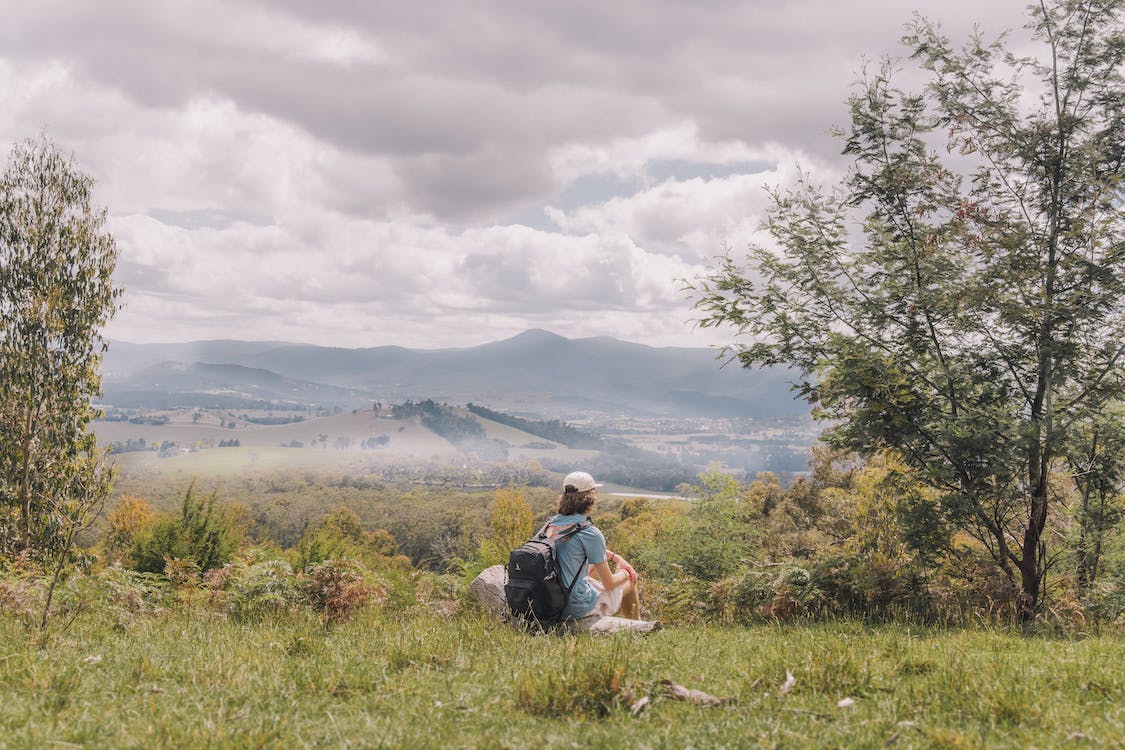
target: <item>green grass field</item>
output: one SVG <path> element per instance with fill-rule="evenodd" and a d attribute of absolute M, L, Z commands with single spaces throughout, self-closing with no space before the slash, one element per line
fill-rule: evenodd
<path fill-rule="evenodd" d="M 951 631 L 843 624 L 748 628 L 670 627 L 649 636 L 534 636 L 488 620 L 468 605 L 446 617 L 418 605 L 404 611 L 366 610 L 350 623 L 327 629 L 310 616 L 295 613 L 255 624 L 235 624 L 198 607 L 169 609 L 122 628 L 103 615 L 85 614 L 39 649 L 16 619 L 0 614 L 0 746 L 7 748 L 308 747 L 465 748 L 578 747 L 627 748 L 825 747 L 856 748 L 1125 747 L 1125 640 L 1106 636 L 1064 639 L 975 630 Z M 664 695 L 663 680 L 706 692 L 725 701 L 718 707 L 697 706 Z M 634 717 L 628 706 L 648 695 L 648 708 Z M 797 681 L 784 693 L 787 669 Z"/>
<path fill-rule="evenodd" d="M 153 450 L 118 454 L 115 458 L 123 473 L 174 478 L 178 476 L 204 477 L 237 475 L 243 472 L 301 469 L 353 471 L 374 465 L 413 462 L 462 463 L 467 455 L 442 437 L 413 420 L 398 420 L 375 416 L 370 410 L 321 417 L 284 425 L 259 425 L 232 418 L 238 427 L 227 430 L 209 412 L 197 423 L 193 422 L 191 409 L 154 412 L 171 420 L 165 425 L 132 424 L 127 422 L 95 421 L 92 428 L 103 445 L 142 439 L 151 447 L 169 441 L 192 452 L 160 458 Z M 557 443 L 553 449 L 525 447 L 547 442 L 530 434 L 478 417 L 488 438 L 503 440 L 508 444 L 508 460 L 516 463 L 547 458 L 581 464 L 597 451 L 570 449 Z M 388 442 L 376 449 L 361 450 L 360 441 L 380 435 L 388 436 Z M 221 440 L 239 440 L 238 448 L 210 448 Z M 339 449 L 334 445 L 338 437 L 353 441 L 348 449 Z M 316 442 L 320 436 L 326 436 L 323 446 Z M 283 447 L 295 442 L 303 447 Z"/>

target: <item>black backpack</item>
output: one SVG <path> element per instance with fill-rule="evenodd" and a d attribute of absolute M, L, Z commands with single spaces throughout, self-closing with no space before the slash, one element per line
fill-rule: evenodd
<path fill-rule="evenodd" d="M 545 630 L 561 621 L 571 593 L 579 577 L 585 573 L 586 556 L 569 584 L 564 583 L 562 571 L 555 548 L 558 543 L 591 526 L 589 518 L 551 537 L 547 537 L 548 522 L 533 537 L 510 553 L 505 588 L 506 601 L 513 616 Z"/>

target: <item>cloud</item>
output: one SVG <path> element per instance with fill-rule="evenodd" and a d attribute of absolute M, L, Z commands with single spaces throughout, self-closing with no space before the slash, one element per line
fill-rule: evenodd
<path fill-rule="evenodd" d="M 106 0 L 97 4 L 44 0 L 14 0 L 0 28 L 0 142 L 48 133 L 98 180 L 97 197 L 108 206 L 122 252 L 117 275 L 129 304 L 111 326 L 120 338 L 167 340 L 215 336 L 285 338 L 349 345 L 478 343 L 539 326 L 570 335 L 616 335 L 657 343 L 711 343 L 685 324 L 692 312 L 678 280 L 700 274 L 708 257 L 753 239 L 767 203 L 763 185 L 791 184 L 797 165 L 830 183 L 846 168 L 828 131 L 846 118 L 845 98 L 864 58 L 903 52 L 897 41 L 910 10 L 877 0 L 691 4 L 661 0 L 540 4 L 503 1 L 398 3 L 223 0 Z M 917 7 L 962 37 L 977 19 L 992 33 L 1022 24 L 1023 1 L 918 0 Z"/>
<path fill-rule="evenodd" d="M 445 229 L 404 222 L 358 222 L 325 212 L 318 217 L 316 234 L 302 235 L 301 227 L 261 226 L 239 221 L 222 227 L 175 227 L 142 215 L 112 220 L 111 227 L 122 251 L 116 280 L 132 292 L 128 310 L 113 324 L 120 338 L 134 337 L 140 320 L 174 319 L 176 327 L 193 332 L 193 337 L 220 337 L 225 325 L 248 337 L 272 339 L 310 335 L 309 321 L 332 320 L 333 324 L 314 339 L 338 344 L 369 345 L 381 343 L 367 327 L 374 321 L 396 321 L 398 333 L 429 328 L 431 332 L 411 342 L 397 337 L 396 343 L 422 345 L 435 341 L 433 329 L 443 330 L 443 340 L 490 340 L 496 320 L 511 320 L 504 330 L 510 334 L 534 325 L 588 336 L 605 332 L 606 314 L 618 320 L 656 316 L 677 330 L 687 317 L 687 304 L 677 280 L 700 272 L 700 267 L 644 251 L 626 238 L 563 235 L 516 226 L 496 226 L 453 233 Z"/>

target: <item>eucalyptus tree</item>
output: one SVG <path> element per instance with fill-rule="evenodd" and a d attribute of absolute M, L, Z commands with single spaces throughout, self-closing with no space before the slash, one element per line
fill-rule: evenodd
<path fill-rule="evenodd" d="M 100 390 L 99 362 L 106 347 L 99 332 L 116 310 L 120 293 L 111 280 L 118 254 L 113 237 L 104 228 L 106 213 L 91 202 L 93 181 L 51 142 L 43 138 L 15 144 L 0 180 L 0 463 L 0 553 L 23 553 L 55 567 L 55 580 L 73 552 L 75 537 L 106 501 L 113 474 L 87 425 L 96 413 L 92 404 Z"/>
<path fill-rule="evenodd" d="M 985 545 L 1010 581 L 1021 618 L 1032 618 L 1041 604 L 1054 550 L 1047 550 L 1046 523 L 1057 492 L 1057 467 L 1073 425 L 1088 422 L 1125 393 L 1121 364 L 1125 335 L 1125 249 L 1121 211 L 1125 173 L 1125 117 L 1123 0 L 1055 0 L 1031 6 L 1028 26 L 1040 54 L 1025 58 L 977 34 L 959 49 L 932 23 L 916 18 L 904 38 L 926 83 L 915 92 L 898 87 L 892 62 L 866 73 L 850 100 L 850 125 L 838 132 L 853 163 L 842 183 L 826 190 L 805 175 L 793 189 L 775 191 L 765 225 L 771 241 L 751 246 L 745 259 L 729 254 L 692 286 L 703 326 L 734 325 L 739 335 L 726 351 L 746 366 L 783 365 L 795 368 L 800 392 L 831 425 L 827 437 L 836 445 L 869 453 L 893 447 L 943 496 L 943 507 L 956 524 Z"/>

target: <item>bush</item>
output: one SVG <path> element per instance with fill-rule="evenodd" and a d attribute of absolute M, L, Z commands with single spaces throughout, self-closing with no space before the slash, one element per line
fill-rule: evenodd
<path fill-rule="evenodd" d="M 345 559 L 329 559 L 311 566 L 306 572 L 305 591 L 310 603 L 329 623 L 344 621 L 350 618 L 355 611 L 385 596 L 385 590 L 367 580 L 366 571 L 358 561 Z"/>
<path fill-rule="evenodd" d="M 230 513 L 215 507 L 217 496 L 213 494 L 202 500 L 195 497 L 194 488 L 190 485 L 183 498 L 180 517 L 156 521 L 148 528 L 138 532 L 132 555 L 134 569 L 144 572 L 164 573 L 167 559 L 192 560 L 202 573 L 220 566 L 231 560 L 243 537 L 243 531 Z"/>
<path fill-rule="evenodd" d="M 1096 617 L 1110 622 L 1121 621 L 1125 616 L 1125 583 L 1119 580 L 1109 579 L 1096 580 L 1087 591 L 1083 603 L 1089 612 Z"/>
<path fill-rule="evenodd" d="M 172 586 L 188 588 L 197 586 L 201 581 L 201 571 L 199 565 L 192 559 L 169 558 L 165 562 L 164 575 Z"/>
<path fill-rule="evenodd" d="M 532 536 L 534 516 L 523 489 L 512 487 L 496 490 L 491 507 L 491 543 L 505 553 L 504 559 L 508 558 L 506 552 L 517 547 Z"/>
<path fill-rule="evenodd" d="M 151 525 L 153 521 L 153 514 L 146 500 L 126 493 L 106 517 L 107 528 L 102 541 L 102 547 L 107 559 L 112 562 L 126 562 L 142 530 Z"/>
<path fill-rule="evenodd" d="M 814 584 L 812 573 L 801 565 L 791 564 L 769 569 L 751 569 L 716 582 L 709 589 L 709 611 L 713 612 L 721 619 L 742 623 L 760 622 L 770 620 L 782 622 L 813 617 L 823 614 L 825 601 L 824 593 Z"/>
<path fill-rule="evenodd" d="M 810 571 L 810 585 L 818 590 L 826 601 L 826 607 L 837 613 L 862 611 L 864 607 L 864 598 L 862 593 L 854 587 L 853 560 L 843 555 L 830 555 L 817 560 Z"/>
<path fill-rule="evenodd" d="M 852 587 L 862 598 L 864 611 L 868 614 L 885 617 L 893 613 L 908 613 L 925 617 L 931 609 L 924 579 L 916 567 L 877 553 L 860 555 L 851 565 Z"/>
<path fill-rule="evenodd" d="M 716 582 L 739 569 L 746 559 L 757 558 L 762 545 L 760 513 L 745 497 L 745 489 L 735 480 L 714 468 L 700 475 L 700 497 L 691 503 L 673 502 L 653 503 L 647 500 L 631 500 L 621 504 L 619 521 L 612 525 L 614 551 L 622 552 L 644 575 L 647 580 L 660 579 L 668 583 L 686 574 L 701 581 Z"/>
<path fill-rule="evenodd" d="M 720 617 L 721 613 L 716 611 L 710 589 L 711 584 L 691 577 L 681 577 L 671 581 L 660 581 L 642 582 L 642 610 L 646 619 L 653 619 L 680 624 L 692 624 Z"/>
<path fill-rule="evenodd" d="M 735 582 L 730 592 L 732 613 L 736 621 L 743 622 L 758 621 L 768 616 L 769 609 L 774 597 L 774 578 L 764 571 L 758 570 L 750 570 L 735 578 Z"/>
<path fill-rule="evenodd" d="M 365 530 L 357 515 L 346 506 L 341 506 L 307 529 L 298 543 L 298 570 L 304 570 L 323 561 L 333 559 L 350 559 L 359 561 L 372 568 L 409 565 L 409 561 L 399 554 L 399 545 L 393 536 L 385 529 Z"/>
<path fill-rule="evenodd" d="M 43 587 L 28 579 L 12 579 L 8 580 L 0 580 L 0 612 L 12 614 L 28 623 L 41 614 L 44 604 L 45 594 Z"/>
<path fill-rule="evenodd" d="M 464 580 L 453 575 L 445 574 L 425 573 L 411 577 L 408 582 L 392 587 L 388 599 L 390 604 L 400 608 L 414 603 L 428 610 L 434 618 L 448 619 L 454 616 L 470 601 L 475 602 L 470 593 Z"/>
<path fill-rule="evenodd" d="M 165 580 L 158 575 L 139 572 L 115 565 L 103 569 L 91 575 L 74 575 L 68 578 L 58 592 L 58 614 L 65 614 L 88 610 L 98 611 L 110 615 L 116 629 L 123 630 L 135 623 L 138 617 L 159 611 L 165 597 L 167 585 Z"/>
<path fill-rule="evenodd" d="M 270 616 L 287 613 L 304 600 L 303 594 L 294 577 L 292 568 L 287 561 L 274 559 L 248 565 L 240 561 L 232 565 L 226 577 L 227 591 L 226 609 L 229 617 L 236 622 L 252 622 Z"/>

